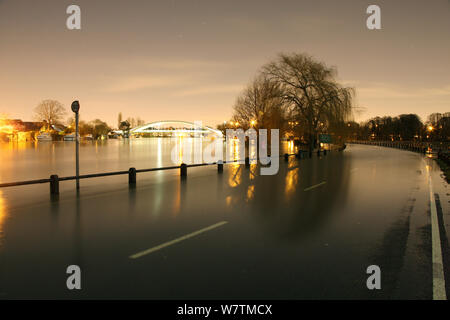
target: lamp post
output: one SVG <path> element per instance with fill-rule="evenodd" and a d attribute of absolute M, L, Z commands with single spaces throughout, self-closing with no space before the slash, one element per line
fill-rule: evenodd
<path fill-rule="evenodd" d="M 75 114 L 75 118 L 76 130 L 75 135 L 76 155 L 76 188 L 78 191 L 80 187 L 79 182 L 79 111 L 80 107 L 79 102 L 78 100 L 72 102 L 71 108 L 72 110 Z"/>

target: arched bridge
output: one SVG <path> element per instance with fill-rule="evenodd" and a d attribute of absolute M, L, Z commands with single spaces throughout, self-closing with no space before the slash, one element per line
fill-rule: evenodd
<path fill-rule="evenodd" d="M 153 122 L 131 129 L 130 132 L 131 135 L 142 136 L 176 136 L 180 135 L 193 136 L 199 135 L 206 136 L 212 135 L 222 137 L 223 135 L 221 131 L 205 126 L 195 123 L 186 121 L 170 120 L 161 121 Z"/>

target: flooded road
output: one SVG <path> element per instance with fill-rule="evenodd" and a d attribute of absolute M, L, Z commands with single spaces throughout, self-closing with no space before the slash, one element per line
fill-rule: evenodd
<path fill-rule="evenodd" d="M 429 174 L 441 199 L 443 213 L 448 222 L 448 194 L 436 164 L 422 155 L 406 151 L 372 146 L 351 145 L 343 152 L 334 151 L 324 156 L 298 160 L 292 156 L 288 162 L 281 161 L 278 175 L 261 177 L 257 164 L 248 168 L 238 164 L 225 165 L 223 174 L 218 174 L 216 166 L 189 168 L 187 179 L 181 181 L 178 170 L 138 174 L 136 188 L 129 189 L 127 176 L 83 180 L 80 195 L 75 195 L 73 182 L 62 182 L 59 201 L 50 201 L 48 185 L 28 186 L 0 189 L 0 298 L 141 298 L 160 299 L 353 299 L 357 298 L 432 299 L 432 280 Z M 66 267 L 77 264 L 82 270 L 82 289 L 71 291 L 66 288 Z M 381 290 L 368 290 L 366 268 L 371 265 L 379 265 L 382 275 Z M 114 163 L 103 171 L 125 169 Z M 154 163 L 147 165 L 136 160 L 135 167 L 153 167 Z M 88 168 L 94 172 L 98 169 L 93 165 Z M 2 182 L 6 173 L 2 168 Z M 136 157 L 131 151 L 127 157 Z"/>

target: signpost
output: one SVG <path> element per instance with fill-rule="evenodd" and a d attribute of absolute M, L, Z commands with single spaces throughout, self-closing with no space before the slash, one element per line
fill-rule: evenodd
<path fill-rule="evenodd" d="M 79 101 L 73 101 L 71 107 L 72 110 L 75 114 L 75 118 L 76 130 L 75 134 L 76 154 L 76 188 L 78 191 L 80 187 L 79 182 L 79 110 L 80 108 Z"/>
<path fill-rule="evenodd" d="M 319 134 L 319 140 L 320 144 L 319 151 L 321 148 L 323 145 L 323 150 L 325 156 L 326 154 L 326 149 L 325 145 L 327 145 L 331 143 L 332 142 L 332 138 L 330 134 Z"/>
<path fill-rule="evenodd" d="M 320 134 L 319 137 L 319 142 L 324 143 L 331 143 L 331 135 L 327 134 Z"/>

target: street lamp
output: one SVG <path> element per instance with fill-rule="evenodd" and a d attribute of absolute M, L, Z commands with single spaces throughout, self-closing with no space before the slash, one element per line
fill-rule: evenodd
<path fill-rule="evenodd" d="M 251 120 L 250 124 L 252 125 L 250 126 L 255 126 L 256 124 L 256 120 Z"/>
<path fill-rule="evenodd" d="M 78 191 L 80 187 L 79 182 L 79 113 L 80 105 L 78 100 L 72 102 L 71 107 L 72 110 L 75 114 L 75 118 L 76 130 L 75 134 L 76 154 L 76 188 Z"/>

